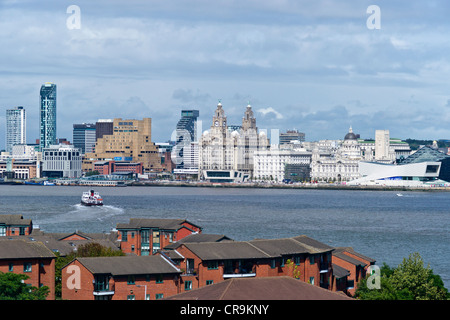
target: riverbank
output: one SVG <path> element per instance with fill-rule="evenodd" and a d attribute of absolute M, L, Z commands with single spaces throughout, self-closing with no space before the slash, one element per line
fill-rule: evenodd
<path fill-rule="evenodd" d="M 450 191 L 450 187 L 435 186 L 431 187 L 421 187 L 399 186 L 359 186 L 340 184 L 311 183 L 293 184 L 263 183 L 252 182 L 240 183 L 215 183 L 195 181 L 135 181 L 128 184 L 128 186 L 135 186 L 180 187 L 198 187 L 221 188 L 258 188 L 267 189 L 271 188 L 278 189 L 309 189 L 332 190 L 355 190 L 378 191 L 427 191 L 425 192 L 434 191 Z"/>

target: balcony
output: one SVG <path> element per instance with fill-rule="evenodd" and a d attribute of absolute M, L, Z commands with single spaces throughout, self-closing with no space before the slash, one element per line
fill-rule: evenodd
<path fill-rule="evenodd" d="M 256 275 L 256 273 L 253 267 L 251 268 L 239 268 L 235 269 L 228 267 L 224 269 L 223 279 L 231 278 L 235 278 L 250 277 L 255 277 Z"/>
<path fill-rule="evenodd" d="M 115 291 L 115 284 L 113 284 L 109 285 L 109 283 L 101 282 L 94 282 L 94 288 L 93 295 L 96 296 L 114 295 Z"/>
<path fill-rule="evenodd" d="M 329 270 L 329 265 L 326 261 L 326 263 L 320 263 L 320 273 L 327 273 Z"/>

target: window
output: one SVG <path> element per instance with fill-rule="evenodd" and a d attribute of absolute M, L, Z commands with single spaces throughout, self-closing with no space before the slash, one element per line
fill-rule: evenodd
<path fill-rule="evenodd" d="M 24 263 L 24 267 L 23 271 L 26 272 L 31 272 L 32 270 L 32 264 L 28 262 L 26 262 Z"/>
<path fill-rule="evenodd" d="M 185 281 L 185 285 L 184 287 L 185 291 L 188 291 L 192 289 L 192 281 Z"/>
<path fill-rule="evenodd" d="M 310 277 L 309 282 L 310 284 L 314 285 L 314 277 Z"/>
<path fill-rule="evenodd" d="M 156 300 L 161 299 L 163 299 L 164 295 L 163 297 L 163 294 L 156 294 L 155 297 Z"/>
<path fill-rule="evenodd" d="M 13 271 L 14 264 L 13 263 L 9 263 L 9 267 L 8 271 L 10 272 L 14 272 Z"/>
<path fill-rule="evenodd" d="M 162 275 L 158 275 L 156 278 L 156 283 L 163 283 L 163 276 Z"/>
<path fill-rule="evenodd" d="M 206 285 L 212 285 L 213 284 L 213 280 L 206 280 Z"/>
<path fill-rule="evenodd" d="M 6 236 L 6 227 L 4 226 L 0 226 L 0 236 Z"/>
<path fill-rule="evenodd" d="M 127 300 L 135 300 L 135 295 L 127 295 Z"/>
<path fill-rule="evenodd" d="M 21 235 L 25 235 L 25 227 L 20 227 L 19 235 L 20 234 Z"/>
<path fill-rule="evenodd" d="M 310 263 L 311 265 L 315 263 L 315 257 L 316 256 L 312 255 L 309 257 Z"/>
<path fill-rule="evenodd" d="M 127 283 L 128 285 L 132 285 L 135 284 L 135 277 L 131 275 L 129 277 L 128 275 Z"/>
<path fill-rule="evenodd" d="M 218 269 L 218 261 L 208 261 L 207 265 L 207 269 L 210 270 L 214 270 Z"/>
<path fill-rule="evenodd" d="M 271 259 L 270 263 L 270 267 L 273 268 L 277 267 L 276 266 L 276 259 Z"/>
<path fill-rule="evenodd" d="M 300 265 L 300 257 L 299 256 L 295 256 L 294 259 L 294 261 L 296 265 Z"/>
<path fill-rule="evenodd" d="M 122 231 L 122 241 L 126 242 L 127 240 L 127 231 Z"/>

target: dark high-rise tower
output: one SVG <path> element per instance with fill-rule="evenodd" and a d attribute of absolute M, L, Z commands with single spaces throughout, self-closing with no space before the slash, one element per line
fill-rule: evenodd
<path fill-rule="evenodd" d="M 56 84 L 47 82 L 41 86 L 40 93 L 40 111 L 39 115 L 40 123 L 40 139 L 39 150 L 41 151 L 45 148 L 51 145 L 55 145 L 57 141 L 56 128 Z"/>
<path fill-rule="evenodd" d="M 197 120 L 199 116 L 199 110 L 181 110 L 181 119 L 178 121 L 176 129 L 176 146 L 173 151 L 175 160 L 176 168 L 185 168 L 187 161 L 186 157 L 192 157 L 186 151 L 191 148 L 191 143 L 197 141 Z"/>

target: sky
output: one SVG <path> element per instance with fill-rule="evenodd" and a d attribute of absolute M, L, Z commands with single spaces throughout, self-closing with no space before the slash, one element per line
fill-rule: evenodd
<path fill-rule="evenodd" d="M 152 141 L 164 142 L 170 139 L 183 109 L 199 109 L 203 132 L 209 128 L 217 102 L 221 101 L 229 124 L 241 124 L 246 107 L 250 103 L 254 112 L 259 129 L 284 131 L 295 129 L 305 133 L 307 142 L 325 139 L 343 139 L 350 127 L 363 138 L 374 138 L 376 129 L 389 130 L 391 137 L 406 139 L 450 139 L 450 32 L 450 1 L 333 0 L 169 0 L 98 0 L 94 1 L 62 0 L 0 0 L 0 150 L 5 147 L 6 109 L 24 105 L 27 113 L 27 141 L 32 144 L 39 135 L 39 89 L 44 82 L 54 82 L 57 86 L 57 136 L 72 141 L 73 123 L 92 123 L 105 118 L 141 119 L 152 117 Z M 367 10 L 374 4 L 380 11 Z"/>

